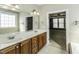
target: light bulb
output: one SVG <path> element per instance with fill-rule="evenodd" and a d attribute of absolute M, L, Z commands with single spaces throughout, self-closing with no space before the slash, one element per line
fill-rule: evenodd
<path fill-rule="evenodd" d="M 35 10 L 34 15 L 36 15 L 37 14 Z"/>
<path fill-rule="evenodd" d="M 2 6 L 2 8 L 7 9 L 9 7 L 7 6 Z"/>
<path fill-rule="evenodd" d="M 16 4 L 15 8 L 19 9 L 19 6 L 17 5 Z"/>
<path fill-rule="evenodd" d="M 40 15 L 38 11 L 37 14 L 38 15 Z"/>

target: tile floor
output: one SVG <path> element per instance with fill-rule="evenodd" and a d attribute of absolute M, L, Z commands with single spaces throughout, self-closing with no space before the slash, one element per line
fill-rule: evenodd
<path fill-rule="evenodd" d="M 53 41 L 50 42 L 50 43 L 39 51 L 38 54 L 67 54 L 67 52 L 63 50 L 62 50 L 60 45 Z"/>

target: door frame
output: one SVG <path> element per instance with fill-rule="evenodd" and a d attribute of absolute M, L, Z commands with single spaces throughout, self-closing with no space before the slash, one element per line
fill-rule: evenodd
<path fill-rule="evenodd" d="M 69 13 L 68 9 L 63 9 L 65 10 L 60 10 L 48 12 L 47 15 L 47 40 L 49 44 L 49 14 L 53 13 L 66 12 L 66 20 L 65 18 L 66 22 L 66 50 L 68 53 L 68 44 L 70 43 L 69 34 L 70 31 L 69 26 Z"/>

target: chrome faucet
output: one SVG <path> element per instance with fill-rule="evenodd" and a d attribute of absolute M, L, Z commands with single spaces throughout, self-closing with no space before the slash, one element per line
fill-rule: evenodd
<path fill-rule="evenodd" d="M 10 39 L 10 40 L 15 38 L 15 36 L 9 36 L 8 39 Z"/>

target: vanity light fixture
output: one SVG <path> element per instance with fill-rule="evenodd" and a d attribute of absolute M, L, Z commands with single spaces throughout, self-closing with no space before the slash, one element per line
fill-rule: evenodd
<path fill-rule="evenodd" d="M 15 8 L 19 9 L 20 7 L 17 5 L 15 5 Z"/>
<path fill-rule="evenodd" d="M 11 4 L 11 7 L 18 9 L 20 9 L 20 7 L 19 6 L 15 4 Z"/>
<path fill-rule="evenodd" d="M 79 21 L 74 21 L 74 25 L 78 25 L 79 23 Z"/>
<path fill-rule="evenodd" d="M 40 15 L 38 11 L 35 9 L 31 12 L 31 15 Z"/>

